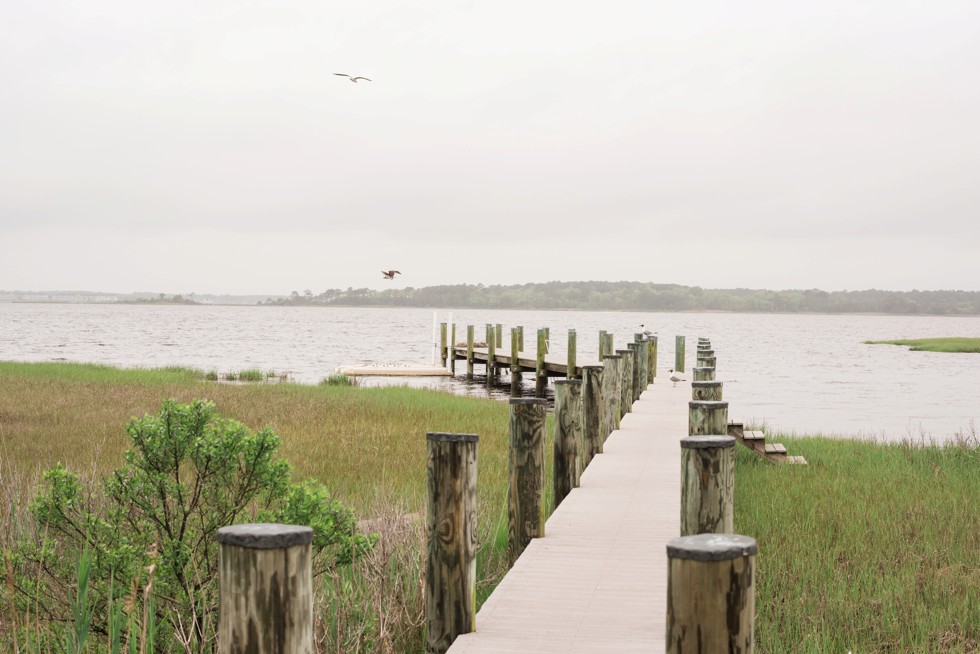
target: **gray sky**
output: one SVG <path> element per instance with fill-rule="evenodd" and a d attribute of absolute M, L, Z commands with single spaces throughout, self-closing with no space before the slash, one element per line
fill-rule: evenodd
<path fill-rule="evenodd" d="M 387 287 L 378 270 L 401 269 L 396 286 L 466 283 L 504 284 L 556 280 L 635 280 L 719 287 L 857 289 L 980 289 L 980 2 L 970 1 L 772 1 L 440 2 L 271 0 L 65 1 L 0 0 L 0 288 L 267 294 L 350 286 Z M 354 85 L 333 72 L 363 75 L 375 80 Z"/>

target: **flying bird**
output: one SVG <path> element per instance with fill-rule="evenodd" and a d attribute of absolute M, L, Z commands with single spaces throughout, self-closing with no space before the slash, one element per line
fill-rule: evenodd
<path fill-rule="evenodd" d="M 401 274 L 400 271 L 394 270 L 390 270 L 386 271 L 381 271 L 384 277 L 384 279 L 390 279 L 388 280 L 394 279 L 395 275 L 397 274 Z"/>
<path fill-rule="evenodd" d="M 674 387 L 676 387 L 676 383 L 680 381 L 687 381 L 675 373 L 673 369 L 669 369 L 668 373 L 671 373 L 669 378 L 673 383 Z"/>
<path fill-rule="evenodd" d="M 349 79 L 353 83 L 358 83 L 358 80 L 372 81 L 371 79 L 361 76 L 352 76 L 348 74 L 342 73 L 334 73 L 335 75 L 345 77 Z"/>

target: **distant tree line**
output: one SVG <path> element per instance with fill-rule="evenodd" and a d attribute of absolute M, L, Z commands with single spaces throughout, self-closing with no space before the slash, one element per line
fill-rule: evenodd
<path fill-rule="evenodd" d="M 555 282 L 515 285 L 448 285 L 375 291 L 367 288 L 328 289 L 317 295 L 308 289 L 301 294 L 293 290 L 289 297 L 265 300 L 259 304 L 310 306 L 380 306 L 533 309 L 665 311 L 711 311 L 809 313 L 870 313 L 944 315 L 980 315 L 980 292 L 947 290 L 931 291 L 887 291 L 881 290 L 841 291 L 802 290 L 706 289 L 701 287 L 637 282 L 605 282 L 599 281 Z"/>

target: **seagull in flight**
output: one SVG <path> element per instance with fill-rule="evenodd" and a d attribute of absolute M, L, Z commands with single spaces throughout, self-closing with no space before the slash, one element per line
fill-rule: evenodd
<path fill-rule="evenodd" d="M 687 381 L 681 377 L 676 373 L 675 373 L 673 369 L 669 369 L 668 373 L 671 373 L 669 379 L 673 382 L 673 386 L 676 387 L 676 383 L 680 381 Z"/>
<path fill-rule="evenodd" d="M 394 279 L 396 274 L 401 274 L 400 271 L 394 270 L 389 270 L 387 271 L 381 271 L 385 279 L 389 280 Z"/>
<path fill-rule="evenodd" d="M 342 73 L 334 73 L 334 75 L 345 77 L 349 79 L 353 83 L 358 83 L 359 80 L 372 81 L 371 79 L 361 76 L 352 76 L 348 74 Z"/>

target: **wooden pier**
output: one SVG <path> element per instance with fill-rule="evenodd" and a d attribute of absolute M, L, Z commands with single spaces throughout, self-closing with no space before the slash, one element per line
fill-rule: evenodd
<path fill-rule="evenodd" d="M 666 542 L 680 535 L 680 439 L 687 436 L 690 387 L 650 384 L 606 441 L 603 453 L 594 457 L 582 475 L 580 487 L 573 489 L 547 520 L 545 538 L 533 539 L 478 613 L 475 632 L 459 636 L 449 650 L 450 654 L 569 653 L 593 654 L 665 651 L 668 560 Z"/>

